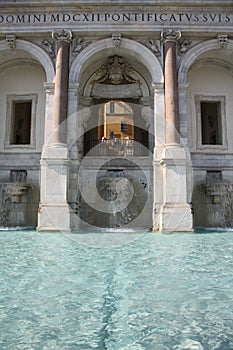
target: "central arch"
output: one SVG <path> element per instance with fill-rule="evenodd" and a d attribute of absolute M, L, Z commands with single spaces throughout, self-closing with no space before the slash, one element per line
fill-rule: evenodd
<path fill-rule="evenodd" d="M 120 47 L 116 49 L 112 39 L 108 38 L 109 39 L 103 39 L 97 42 L 95 42 L 86 47 L 74 60 L 71 66 L 70 73 L 70 82 L 80 82 L 80 77 L 89 65 L 89 68 L 92 64 L 96 64 L 103 56 L 111 56 L 116 54 L 128 57 L 132 57 L 136 60 L 140 62 L 143 66 L 147 68 L 151 76 L 152 82 L 163 83 L 163 71 L 160 63 L 157 57 L 145 46 L 135 41 L 128 39 L 121 39 Z"/>
<path fill-rule="evenodd" d="M 74 59 L 70 71 L 70 85 L 78 84 L 78 95 L 76 101 L 76 125 L 82 126 L 77 129 L 78 148 L 82 145 L 78 174 L 79 189 L 77 191 L 77 196 L 81 204 L 81 218 L 86 224 L 100 226 L 111 225 L 118 227 L 125 224 L 131 227 L 152 227 L 153 209 L 153 164 L 152 157 L 154 141 L 154 124 L 156 117 L 154 113 L 154 96 L 153 83 L 163 84 L 163 72 L 159 59 L 145 46 L 135 41 L 127 39 L 122 39 L 119 48 L 115 48 L 113 40 L 109 38 L 94 42 L 87 47 Z M 98 205 L 104 201 L 109 201 L 115 214 L 99 210 Z M 127 194 L 133 186 L 134 195 L 127 203 Z M 116 191 L 125 204 L 117 199 Z M 140 204 L 140 198 L 144 198 L 143 205 Z M 114 199 L 120 206 L 114 206 Z M 69 130 L 74 133 L 75 128 Z M 73 176 L 70 182 L 75 181 Z"/>

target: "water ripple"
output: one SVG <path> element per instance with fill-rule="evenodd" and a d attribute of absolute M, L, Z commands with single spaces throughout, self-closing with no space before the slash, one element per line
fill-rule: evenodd
<path fill-rule="evenodd" d="M 39 234 L 34 231 L 0 231 L 0 249 L 1 272 L 0 277 L 0 350 L 86 350 L 90 349 L 113 350 L 233 350 L 233 258 L 233 247 L 232 232 L 201 234 L 186 234 L 158 235 L 151 233 L 141 233 L 139 239 L 130 240 L 130 244 L 118 246 L 108 246 L 96 249 L 74 242 L 62 234 Z M 101 239 L 107 240 L 109 235 L 105 234 Z"/>

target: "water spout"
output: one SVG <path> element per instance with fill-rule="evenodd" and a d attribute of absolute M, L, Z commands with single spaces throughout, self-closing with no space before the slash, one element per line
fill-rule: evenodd
<path fill-rule="evenodd" d="M 205 207 L 202 214 L 205 215 L 206 220 L 208 226 L 229 227 L 233 226 L 233 183 L 227 183 L 222 181 L 222 175 L 221 171 L 208 171 L 206 178 L 206 183 L 201 185 L 201 192 L 205 194 L 206 200 Z M 206 211 L 206 213 L 204 214 L 203 213 Z"/>
<path fill-rule="evenodd" d="M 25 203 L 21 203 L 22 197 L 27 191 L 30 187 L 32 186 L 26 183 L 27 175 L 27 170 L 11 170 L 9 177 L 9 182 L 0 183 L 0 226 L 6 227 L 9 226 L 19 225 L 23 223 L 24 217 Z"/>

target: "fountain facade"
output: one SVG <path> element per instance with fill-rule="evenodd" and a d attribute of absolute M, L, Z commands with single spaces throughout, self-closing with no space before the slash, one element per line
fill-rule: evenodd
<path fill-rule="evenodd" d="M 105 225 L 117 226 L 138 224 L 159 232 L 192 231 L 194 226 L 190 203 L 193 202 L 195 226 L 231 225 L 231 184 L 233 180 L 233 125 L 232 121 L 233 99 L 233 74 L 232 1 L 174 0 L 154 1 L 104 1 L 92 4 L 91 13 L 87 13 L 87 5 L 82 1 L 76 1 L 77 8 L 69 1 L 51 1 L 48 7 L 42 8 L 39 1 L 30 2 L 30 15 L 27 1 L 2 0 L 0 22 L 0 82 L 0 123 L 0 178 L 2 198 L 1 222 L 10 225 L 20 224 L 37 227 L 38 231 L 69 231 L 82 229 L 79 220 L 94 224 L 102 217 Z M 147 175 L 147 190 L 143 190 L 140 172 L 121 163 L 103 170 L 96 176 L 95 171 L 100 163 L 119 157 L 136 162 Z M 214 185 L 206 183 L 205 172 L 211 170 L 222 170 L 223 178 Z M 148 197 L 143 214 L 133 219 L 140 211 L 139 194 L 147 191 Z M 131 202 L 126 205 L 126 209 L 119 210 L 118 204 L 130 198 L 131 186 L 135 189 Z M 11 169 L 27 170 L 27 182 L 23 180 L 26 173 L 9 174 Z M 94 207 L 99 202 L 107 210 L 106 217 Z M 123 176 L 109 175 L 108 170 L 123 170 Z M 81 169 L 83 161 L 89 157 L 90 161 L 86 168 L 86 173 Z M 33 184 L 34 192 L 27 187 L 27 183 Z M 225 214 L 220 212 L 225 205 Z M 20 219 L 15 218 L 20 210 Z M 82 197 L 83 191 L 88 198 Z M 228 204 L 222 204 L 227 198 Z"/>

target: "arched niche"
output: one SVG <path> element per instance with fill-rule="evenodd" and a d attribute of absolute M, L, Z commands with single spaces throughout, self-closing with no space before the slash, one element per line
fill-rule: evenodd
<path fill-rule="evenodd" d="M 180 84 L 187 82 L 187 76 L 188 72 L 193 64 L 201 59 L 204 60 L 210 59 L 215 60 L 215 62 L 219 61 L 225 62 L 225 66 L 228 65 L 228 66 L 232 65 L 233 40 L 228 40 L 225 47 L 221 47 L 218 39 L 212 39 L 198 44 L 194 46 L 189 50 L 185 54 L 182 58 L 180 64 L 178 75 L 178 80 Z"/>
<path fill-rule="evenodd" d="M 110 143 L 110 146 L 114 142 L 114 151 L 119 148 L 119 156 L 123 151 L 126 142 L 134 145 L 134 150 L 130 154 L 141 156 L 147 152 L 142 152 L 143 147 L 148 147 L 149 141 L 149 127 L 153 122 L 152 114 L 149 124 L 148 120 L 144 120 L 142 111 L 144 106 L 145 100 L 149 103 L 152 96 L 152 92 L 150 88 L 152 84 L 149 72 L 138 63 L 135 64 L 134 61 L 122 56 L 115 55 L 113 56 L 103 57 L 98 63 L 93 72 L 93 65 L 90 73 L 89 67 L 83 72 L 82 81 L 82 87 L 80 87 L 80 93 L 84 98 L 88 98 L 91 103 L 89 117 L 86 121 L 86 126 L 84 137 L 84 149 L 86 154 L 93 148 L 101 142 L 102 137 L 106 137 L 106 143 Z M 131 109 L 133 124 L 128 121 L 129 117 L 128 113 L 119 112 L 120 109 Z M 104 113 L 109 106 L 115 106 L 115 112 Z M 98 121 L 105 119 L 109 120 L 107 124 L 103 122 L 102 127 Z M 104 128 L 109 131 L 106 133 L 100 133 Z M 126 133 L 121 129 L 127 128 Z M 140 153 L 136 148 L 136 144 L 140 151 Z M 108 147 L 110 152 L 112 147 Z M 147 80 L 143 77 L 147 76 Z M 141 148 L 139 144 L 144 146 Z M 145 73 L 142 76 L 141 72 Z M 99 116 L 97 121 L 97 115 Z"/>
<path fill-rule="evenodd" d="M 84 108 L 89 107 L 89 111 L 85 117 L 84 138 L 84 143 L 90 140 L 93 145 L 100 141 L 96 116 L 103 105 L 111 101 L 120 101 L 134 105 L 133 110 L 134 115 L 137 115 L 137 124 L 140 124 L 137 129 L 135 124 L 135 134 L 138 140 L 143 140 L 143 132 L 146 132 L 146 144 L 149 145 L 149 132 L 153 133 L 153 127 L 154 119 L 152 114 L 148 117 L 142 111 L 145 106 L 153 110 L 154 98 L 154 92 L 152 83 L 163 83 L 163 71 L 159 60 L 147 47 L 135 41 L 127 39 L 121 39 L 120 48 L 115 48 L 113 40 L 111 38 L 96 41 L 84 49 L 74 60 L 71 66 L 70 73 L 70 83 L 78 83 L 79 87 L 79 91 L 77 101 L 78 105 L 77 110 Z M 104 66 L 109 66 L 109 61 L 115 59 L 119 60 L 123 60 L 123 65 L 127 66 L 127 73 L 120 82 L 114 82 L 104 78 L 100 73 Z"/>
<path fill-rule="evenodd" d="M 46 74 L 43 66 L 29 55 L 22 52 L 19 54 L 11 54 L 10 57 L 3 55 L 9 59 L 0 65 L 0 96 L 1 114 L 0 116 L 2 128 L 0 132 L 0 147 L 1 151 L 18 152 L 23 148 L 28 151 L 36 149 L 39 151 L 43 143 L 44 123 L 45 112 L 44 114 L 45 99 L 44 88 L 43 84 L 46 80 Z M 0 53 L 1 61 L 3 58 Z"/>
<path fill-rule="evenodd" d="M 31 58 L 34 62 L 39 62 L 45 71 L 47 82 L 53 82 L 55 73 L 54 67 L 53 63 L 51 59 L 44 50 L 37 45 L 33 43 L 19 39 L 15 39 L 15 49 L 10 49 L 5 40 L 0 41 L 0 63 L 3 64 L 10 60 L 14 60 L 21 59 L 19 60 L 27 59 L 27 60 Z"/>
<path fill-rule="evenodd" d="M 221 60 L 214 56 L 214 51 L 207 52 L 211 58 L 207 58 L 207 53 L 200 56 L 198 60 L 193 63 L 188 72 L 187 77 L 187 81 L 189 86 L 188 91 L 190 103 L 189 108 L 189 116 L 188 120 L 189 126 L 189 140 L 190 145 L 194 150 L 209 151 L 217 151 L 227 149 L 232 150 L 231 137 L 228 137 L 231 133 L 233 101 L 233 65 L 226 61 Z"/>

